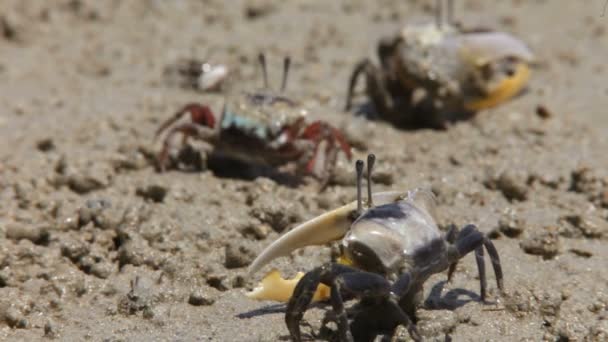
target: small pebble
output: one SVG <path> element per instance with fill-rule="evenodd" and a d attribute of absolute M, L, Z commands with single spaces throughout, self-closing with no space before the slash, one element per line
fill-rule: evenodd
<path fill-rule="evenodd" d="M 114 271 L 114 267 L 112 263 L 103 261 L 101 261 L 93 264 L 90 269 L 90 274 L 91 274 L 98 277 L 98 278 L 105 279 L 109 277 L 112 273 Z"/>
<path fill-rule="evenodd" d="M 108 184 L 104 182 L 104 180 L 94 177 L 90 175 L 79 173 L 75 173 L 70 175 L 67 179 L 67 183 L 70 189 L 75 192 L 79 194 L 84 194 L 95 190 L 99 190 L 105 188 Z"/>
<path fill-rule="evenodd" d="M 266 0 L 248 0 L 245 4 L 245 17 L 250 20 L 254 19 L 258 19 L 262 17 L 266 16 L 272 13 L 275 9 L 273 2 Z"/>
<path fill-rule="evenodd" d="M 189 296 L 188 301 L 189 304 L 195 306 L 206 306 L 214 304 L 218 295 L 218 290 L 211 287 L 202 287 L 204 288 L 199 288 L 192 291 Z"/>
<path fill-rule="evenodd" d="M 27 328 L 28 324 L 28 323 L 27 319 L 25 319 L 19 310 L 14 307 L 10 306 L 12 307 L 7 308 L 5 312 L 4 313 L 4 318 L 6 322 L 10 327 L 15 328 Z"/>
<path fill-rule="evenodd" d="M 552 111 L 549 110 L 545 105 L 539 104 L 536 108 L 536 114 L 542 119 L 548 119 L 552 117 L 553 115 Z"/>
<path fill-rule="evenodd" d="M 44 138 L 36 142 L 36 146 L 39 151 L 43 152 L 47 152 L 53 150 L 55 147 L 53 140 L 50 138 Z"/>

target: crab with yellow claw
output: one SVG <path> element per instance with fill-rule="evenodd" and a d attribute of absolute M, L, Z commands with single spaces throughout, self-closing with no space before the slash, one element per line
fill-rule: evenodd
<path fill-rule="evenodd" d="M 530 75 L 530 67 L 534 61 L 534 54 L 521 40 L 507 33 L 483 28 L 466 29 L 452 21 L 453 1 L 447 0 L 447 6 L 441 0 L 437 0 L 436 23 L 406 25 L 394 36 L 381 39 L 377 48 L 379 67 L 369 59 L 364 59 L 356 65 L 350 78 L 345 109 L 350 110 L 357 80 L 363 73 L 366 81 L 366 92 L 377 116 L 398 126 L 410 127 L 425 126 L 444 128 L 451 122 L 467 118 L 479 110 L 494 107 L 520 93 L 527 83 Z"/>
<path fill-rule="evenodd" d="M 187 104 L 161 125 L 156 132 L 157 137 L 164 133 L 163 146 L 158 156 L 159 169 L 163 172 L 171 163 L 171 144 L 175 135 L 181 133 L 183 137 L 182 144 L 190 137 L 204 141 L 210 145 L 214 153 L 249 164 L 267 166 L 278 169 L 283 168 L 287 171 L 295 171 L 299 175 L 312 175 L 322 180 L 322 188 L 326 185 L 336 162 L 338 153 L 342 151 L 350 161 L 351 155 L 350 146 L 340 131 L 323 120 L 308 121 L 308 111 L 292 99 L 284 95 L 290 63 L 290 59 L 285 57 L 282 84 L 279 92 L 272 91 L 269 87 L 264 54 L 260 54 L 259 58 L 264 78 L 264 89 L 252 92 L 245 92 L 228 97 L 224 104 L 221 116 L 216 126 L 216 117 L 208 106 L 197 103 Z M 179 120 L 188 113 L 190 119 L 185 122 Z"/>
<path fill-rule="evenodd" d="M 486 300 L 487 290 L 484 255 L 484 247 L 490 256 L 498 287 L 503 294 L 503 275 L 498 253 L 492 242 L 473 225 L 469 225 L 458 231 L 454 226 L 443 236 L 436 223 L 434 195 L 430 191 L 419 189 L 405 192 L 391 191 L 371 194 L 371 175 L 375 158 L 371 154 L 368 158 L 367 183 L 367 202 L 362 199 L 361 191 L 364 163 L 360 160 L 356 162 L 357 184 L 357 200 L 298 226 L 267 247 L 250 265 L 249 272 L 254 273 L 275 258 L 288 255 L 291 251 L 305 246 L 322 244 L 341 239 L 342 256 L 338 261 L 325 264 L 306 273 L 296 282 L 282 280 L 274 270 L 263 281 L 260 287 L 249 293 L 251 298 L 283 300 L 289 298 L 285 319 L 291 338 L 295 341 L 301 341 L 300 321 L 312 300 L 330 300 L 338 329 L 339 341 L 371 341 L 379 334 L 392 334 L 397 326 L 404 325 L 414 340 L 422 340 L 415 326 L 415 309 L 422 301 L 423 285 L 431 275 L 448 270 L 448 280 L 452 277 L 458 260 L 474 250 L 479 273 L 481 302 Z M 345 299 L 358 298 L 359 302 L 347 311 L 344 304 Z"/>

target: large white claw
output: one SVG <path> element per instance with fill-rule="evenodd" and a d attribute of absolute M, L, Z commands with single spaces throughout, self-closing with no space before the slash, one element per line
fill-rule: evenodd
<path fill-rule="evenodd" d="M 465 55 L 477 65 L 483 65 L 491 61 L 508 57 L 514 57 L 526 63 L 532 63 L 536 60 L 533 52 L 520 40 L 509 34 L 502 32 L 492 31 L 488 32 L 469 33 L 453 37 L 454 44 L 460 48 L 461 54 Z"/>
<path fill-rule="evenodd" d="M 288 255 L 295 250 L 307 246 L 316 245 L 320 245 L 340 239 L 344 236 L 349 229 L 352 222 L 350 215 L 357 207 L 356 201 L 355 201 L 333 210 L 301 224 L 286 233 L 261 252 L 249 267 L 248 274 L 252 275 L 275 258 Z M 394 191 L 375 193 L 372 197 L 374 205 L 388 204 L 407 197 L 407 193 Z"/>

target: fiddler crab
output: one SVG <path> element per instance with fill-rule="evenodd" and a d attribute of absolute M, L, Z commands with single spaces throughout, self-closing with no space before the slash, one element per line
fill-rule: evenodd
<path fill-rule="evenodd" d="M 170 82 L 179 84 L 181 86 L 187 88 L 195 89 L 207 92 L 219 91 L 229 74 L 229 68 L 223 64 L 215 64 L 207 61 L 203 61 L 196 59 L 181 59 L 165 68 L 164 75 Z"/>
<path fill-rule="evenodd" d="M 264 89 L 253 92 L 244 92 L 228 99 L 225 103 L 217 126 L 215 116 L 208 106 L 196 103 L 187 104 L 158 128 L 156 136 L 166 132 L 162 148 L 158 156 L 159 169 L 163 172 L 169 164 L 172 137 L 178 133 L 183 134 L 183 144 L 190 137 L 202 140 L 210 144 L 214 152 L 246 163 L 277 167 L 295 168 L 296 174 L 317 176 L 325 185 L 335 165 L 339 151 L 343 151 L 347 158 L 351 159 L 351 147 L 340 131 L 324 121 L 314 121 L 310 123 L 306 120 L 308 112 L 295 101 L 284 95 L 291 58 L 285 57 L 282 82 L 280 92 L 274 92 L 269 88 L 264 54 L 259 54 L 264 80 Z M 189 121 L 180 124 L 176 123 L 186 114 L 190 114 Z"/>
<path fill-rule="evenodd" d="M 437 0 L 436 23 L 406 25 L 394 36 L 381 39 L 377 48 L 380 65 L 376 65 L 369 59 L 364 59 L 355 66 L 349 81 L 345 111 L 351 110 L 354 89 L 360 74 L 365 75 L 366 91 L 377 114 L 380 118 L 399 126 L 426 126 L 444 128 L 451 122 L 466 118 L 480 110 L 493 107 L 520 93 L 529 80 L 530 68 L 534 61 L 534 55 L 522 41 L 507 33 L 482 28 L 470 29 L 463 28 L 452 21 L 453 1 L 447 0 L 447 15 L 443 15 L 443 0 Z"/>
<path fill-rule="evenodd" d="M 369 155 L 367 165 L 367 201 L 363 201 L 361 193 L 364 163 L 361 159 L 356 162 L 357 186 L 357 200 L 302 224 L 285 234 L 262 252 L 249 267 L 249 275 L 253 274 L 275 258 L 287 255 L 295 249 L 311 245 L 319 245 L 341 239 L 342 256 L 335 262 L 331 262 L 315 268 L 294 280 L 284 280 L 278 275 L 278 271 L 271 272 L 248 296 L 255 299 L 288 300 L 285 319 L 291 338 L 295 341 L 301 341 L 300 322 L 312 300 L 329 300 L 333 308 L 340 341 L 372 341 L 377 334 L 392 333 L 397 326 L 404 325 L 414 340 L 422 340 L 415 325 L 415 309 L 423 300 L 423 284 L 432 275 L 447 270 L 449 282 L 459 260 L 474 250 L 480 279 L 480 297 L 482 302 L 486 300 L 487 290 L 484 256 L 484 247 L 489 254 L 500 291 L 504 293 L 503 276 L 499 255 L 493 243 L 473 225 L 467 225 L 460 231 L 454 226 L 443 236 L 435 221 L 435 200 L 431 191 L 420 189 L 405 192 L 395 191 L 371 193 L 371 175 L 375 159 L 374 155 Z M 347 312 L 343 300 L 354 297 L 360 301 Z"/>

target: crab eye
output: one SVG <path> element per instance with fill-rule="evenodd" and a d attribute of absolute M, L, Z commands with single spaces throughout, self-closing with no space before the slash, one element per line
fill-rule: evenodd
<path fill-rule="evenodd" d="M 353 241 L 348 245 L 347 250 L 350 255 L 350 259 L 357 265 L 363 269 L 369 271 L 384 272 L 385 268 L 382 262 L 376 253 L 370 248 L 364 244 L 357 241 Z"/>

